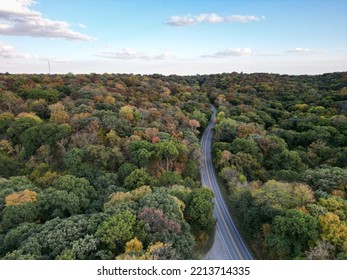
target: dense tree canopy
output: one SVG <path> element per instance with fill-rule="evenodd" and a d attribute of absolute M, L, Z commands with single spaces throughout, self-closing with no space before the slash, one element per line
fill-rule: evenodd
<path fill-rule="evenodd" d="M 217 172 L 225 185 L 232 209 L 256 255 L 262 258 L 275 258 L 344 259 L 347 255 L 346 226 L 347 208 L 346 199 L 347 125 L 346 111 L 347 73 L 335 73 L 313 76 L 294 76 L 256 73 L 252 74 L 225 73 L 213 75 L 179 76 L 116 74 L 12 75 L 0 73 L 0 259 L 184 259 L 200 257 L 194 253 L 208 243 L 203 236 L 210 236 L 214 226 L 212 193 L 200 184 L 201 151 L 199 139 L 211 116 L 211 103 L 218 108 L 213 139 L 213 157 Z"/>
<path fill-rule="evenodd" d="M 185 207 L 192 208 L 189 201 L 183 201 L 169 190 L 174 186 L 179 185 L 191 193 L 191 188 L 200 189 L 199 172 L 199 162 L 201 155 L 199 140 L 200 133 L 206 127 L 210 114 L 210 104 L 207 94 L 185 80 L 177 77 L 103 74 L 79 75 L 0 75 L 0 257 L 7 259 L 110 259 L 126 257 L 155 259 L 194 258 L 194 248 L 203 244 L 197 244 L 195 235 L 185 214 Z M 212 207 L 204 211 L 211 218 Z"/>
<path fill-rule="evenodd" d="M 286 259 L 297 258 L 324 259 L 343 258 L 347 249 L 344 234 L 347 220 L 345 215 L 347 192 L 346 171 L 347 157 L 346 104 L 347 73 L 334 73 L 315 76 L 299 76 L 256 74 L 247 75 L 232 73 L 231 74 L 211 75 L 201 87 L 211 92 L 210 96 L 218 108 L 213 146 L 214 160 L 221 177 L 228 188 L 231 204 L 243 230 L 251 242 L 255 253 L 264 258 L 281 258 Z"/>

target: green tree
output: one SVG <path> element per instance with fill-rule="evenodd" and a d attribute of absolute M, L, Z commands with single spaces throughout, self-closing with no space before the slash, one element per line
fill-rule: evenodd
<path fill-rule="evenodd" d="M 304 206 L 315 201 L 314 198 L 313 193 L 307 185 L 301 184 L 281 182 L 274 180 L 270 180 L 266 182 L 260 190 L 256 191 L 255 196 L 256 200 L 259 204 L 268 205 L 273 208 L 286 210 L 287 209 Z"/>
<path fill-rule="evenodd" d="M 140 168 L 142 169 L 136 169 L 133 171 L 125 178 L 124 183 L 124 187 L 128 190 L 132 190 L 142 186 L 148 185 L 151 186 L 156 186 L 157 182 L 156 179 L 149 175 L 145 170 L 146 169 Z"/>
<path fill-rule="evenodd" d="M 324 168 L 308 169 L 304 174 L 304 180 L 309 184 L 315 189 L 320 189 L 318 190 L 326 191 L 330 193 L 333 189 L 337 189 L 342 188 L 347 185 L 347 170 L 337 167 L 322 167 Z"/>
<path fill-rule="evenodd" d="M 82 213 L 87 210 L 90 204 L 96 197 L 96 193 L 94 189 L 86 179 L 82 178 L 78 178 L 74 176 L 70 175 L 66 175 L 57 178 L 53 183 L 51 187 L 45 190 L 39 195 L 38 202 L 40 209 L 42 217 L 46 220 L 55 217 L 67 217 L 76 214 Z"/>
<path fill-rule="evenodd" d="M 0 114 L 0 132 L 1 134 L 5 133 L 7 129 L 8 129 L 10 125 L 15 119 L 13 114 L 9 112 L 4 112 Z"/>
<path fill-rule="evenodd" d="M 195 110 L 192 115 L 192 118 L 198 120 L 202 127 L 205 128 L 207 126 L 208 122 L 208 117 L 207 119 L 206 114 L 203 113 L 199 110 Z"/>
<path fill-rule="evenodd" d="M 6 231 L 12 228 L 16 227 L 22 223 L 27 222 L 33 222 L 37 220 L 39 212 L 36 203 L 32 203 L 31 202 L 27 203 L 24 203 L 16 205 L 12 205 L 6 206 L 2 213 L 2 226 L 5 230 Z"/>
<path fill-rule="evenodd" d="M 164 158 L 166 162 L 166 171 L 169 171 L 169 164 L 173 161 L 177 159 L 180 155 L 187 153 L 187 147 L 183 144 L 179 142 L 176 142 L 172 140 L 163 140 L 165 141 L 161 141 L 155 145 L 159 158 Z"/>
<path fill-rule="evenodd" d="M 81 260 L 94 260 L 96 257 L 96 253 L 99 249 L 99 245 L 100 241 L 92 235 L 88 234 L 84 237 L 79 239 L 72 242 L 72 244 L 71 253 L 74 258 L 74 259 Z"/>
<path fill-rule="evenodd" d="M 46 124 L 41 124 L 43 125 L 38 125 L 30 128 L 25 131 L 20 137 L 21 142 L 28 156 L 34 154 L 37 149 L 42 145 L 46 144 L 52 146 L 56 144 L 60 140 L 69 136 L 71 131 L 70 127 L 66 125 Z"/>
<path fill-rule="evenodd" d="M 272 222 L 270 232 L 266 236 L 265 240 L 270 252 L 271 256 L 275 258 L 286 259 L 301 256 L 308 247 L 308 243 L 314 241 L 318 238 L 318 221 L 313 217 L 303 212 L 295 210 L 286 210 L 283 215 L 276 216 Z"/>
<path fill-rule="evenodd" d="M 55 217 L 59 217 L 64 218 L 76 214 L 81 213 L 82 211 L 79 201 L 79 197 L 74 193 L 70 193 L 64 190 L 58 190 L 53 188 L 49 188 L 45 190 L 44 189 L 43 193 L 38 196 L 38 205 L 40 210 L 41 216 L 43 220 L 47 220 Z"/>
<path fill-rule="evenodd" d="M 36 88 L 27 92 L 26 97 L 28 99 L 35 99 L 40 100 L 38 99 L 43 99 L 49 102 L 55 102 L 58 100 L 59 96 L 59 92 L 57 90 L 50 88 L 52 89 L 44 89 Z"/>
<path fill-rule="evenodd" d="M 102 146 L 104 145 L 86 145 L 86 146 L 82 148 L 83 154 L 83 160 L 90 163 L 99 168 L 101 167 L 108 170 L 115 171 L 117 170 L 119 166 L 123 163 L 124 159 L 122 152 L 120 151 L 118 147 L 113 147 L 113 148 Z"/>
<path fill-rule="evenodd" d="M 132 211 L 127 210 L 115 214 L 110 217 L 103 222 L 98 228 L 95 235 L 100 241 L 104 243 L 112 250 L 120 249 L 125 243 L 134 237 L 134 226 L 136 222 L 136 215 L 131 212 Z"/>
<path fill-rule="evenodd" d="M 232 119 L 228 118 L 223 118 L 215 127 L 215 136 L 218 141 L 223 142 L 227 142 L 231 143 L 235 138 L 237 134 L 237 131 L 239 124 L 238 122 Z"/>
<path fill-rule="evenodd" d="M 152 193 L 145 195 L 139 202 L 139 209 L 147 207 L 153 209 L 162 210 L 165 215 L 171 220 L 178 222 L 183 222 L 183 215 L 180 206 L 174 196 L 171 196 L 168 189 L 163 187 L 159 187 L 154 189 Z"/>
<path fill-rule="evenodd" d="M 21 174 L 23 174 L 22 169 L 24 168 L 25 162 L 23 162 L 13 158 L 6 155 L 1 151 L 0 152 L 0 173 L 2 177 L 8 178 L 12 176 L 17 176 Z"/>
<path fill-rule="evenodd" d="M 178 172 L 174 172 L 166 171 L 162 173 L 159 180 L 159 185 L 169 187 L 167 186 L 177 185 L 181 185 L 183 182 L 182 178 Z"/>
<path fill-rule="evenodd" d="M 30 103 L 29 107 L 31 111 L 37 114 L 40 118 L 44 119 L 48 119 L 50 116 L 50 111 L 48 108 L 48 102 L 44 99 L 37 99 L 39 100 L 34 100 Z"/>
<path fill-rule="evenodd" d="M 27 117 L 19 117 L 21 118 L 17 118 L 14 122 L 12 122 L 7 130 L 7 134 L 8 134 L 13 144 L 19 144 L 21 135 L 28 129 L 37 125 L 42 121 L 33 118 Z"/>
<path fill-rule="evenodd" d="M 86 179 L 82 178 L 78 178 L 74 176 L 70 175 L 65 175 L 59 177 L 53 182 L 52 187 L 58 190 L 66 191 L 74 194 L 79 198 L 80 206 L 83 209 L 87 209 L 87 208 L 89 204 L 96 196 L 95 190 Z"/>
<path fill-rule="evenodd" d="M 115 113 L 116 112 L 101 110 L 103 111 L 95 111 L 93 112 L 93 116 L 100 118 L 102 127 L 103 127 L 108 130 L 113 130 L 118 136 L 123 137 L 132 135 L 132 128 L 131 124 L 127 119 L 121 118 Z"/>
<path fill-rule="evenodd" d="M 235 154 L 239 152 L 247 153 L 249 154 L 256 159 L 261 162 L 262 160 L 262 154 L 259 149 L 257 143 L 251 138 L 237 138 L 232 142 L 231 147 L 231 152 L 233 152 Z"/>
<path fill-rule="evenodd" d="M 265 223 L 271 221 L 272 217 L 279 213 L 278 211 L 272 208 L 267 205 L 259 204 L 255 198 L 249 190 L 241 189 L 237 189 L 237 191 L 231 198 L 235 211 L 238 215 L 241 225 L 245 232 L 250 236 L 254 238 L 259 232 L 260 227 Z"/>
<path fill-rule="evenodd" d="M 105 217 L 105 215 L 96 214 L 90 217 L 83 215 L 77 215 L 63 219 L 59 218 L 55 218 L 37 227 L 33 233 L 22 243 L 20 248 L 25 253 L 35 255 L 42 259 L 54 259 L 65 250 L 73 247 L 74 242 L 78 242 L 80 239 L 84 239 L 88 235 L 93 235 L 100 224 Z"/>
<path fill-rule="evenodd" d="M 131 172 L 138 168 L 134 165 L 130 163 L 126 162 L 122 164 L 118 170 L 118 179 L 120 184 L 123 185 L 125 178 L 131 174 Z"/>
<path fill-rule="evenodd" d="M 37 226 L 37 224 L 33 223 L 27 223 L 25 222 L 20 224 L 16 227 L 9 230 L 6 234 L 4 238 L 3 243 L 4 251 L 11 251 L 20 248 L 21 242 L 25 240 L 31 235 L 32 235 L 35 230 Z"/>
<path fill-rule="evenodd" d="M 142 141 L 137 141 L 131 142 L 129 146 L 130 156 L 130 161 L 135 164 L 139 167 L 147 167 L 149 164 L 151 159 L 154 154 L 153 149 L 154 148 L 153 144 L 152 144 L 147 141 L 141 140 Z"/>
<path fill-rule="evenodd" d="M 179 151 L 176 146 L 175 144 L 176 143 L 171 140 L 168 141 L 162 141 L 157 144 L 156 143 L 157 152 L 160 157 L 164 157 L 166 160 L 166 170 L 169 171 L 169 162 L 175 159 L 179 156 Z"/>
<path fill-rule="evenodd" d="M 191 226 L 196 230 L 208 230 L 214 225 L 215 221 L 213 216 L 213 212 L 214 206 L 212 201 L 213 195 L 214 197 L 212 190 L 204 187 L 200 187 L 202 188 L 195 189 L 191 192 L 186 209 L 186 213 L 187 219 Z"/>
<path fill-rule="evenodd" d="M 230 161 L 237 169 L 240 172 L 247 176 L 247 178 L 252 179 L 262 179 L 264 171 L 261 167 L 261 164 L 250 154 L 242 152 L 238 152 L 237 154 L 233 155 L 232 156 Z"/>

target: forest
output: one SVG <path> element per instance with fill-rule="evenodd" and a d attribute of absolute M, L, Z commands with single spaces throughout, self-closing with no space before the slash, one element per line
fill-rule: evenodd
<path fill-rule="evenodd" d="M 211 244 L 214 227 L 212 191 L 200 184 L 200 172 L 202 155 L 199 140 L 212 114 L 211 103 L 218 109 L 213 137 L 213 157 L 216 171 L 226 192 L 231 211 L 256 257 L 260 259 L 347 259 L 347 72 L 297 76 L 258 73 L 246 74 L 236 72 L 211 75 L 178 76 L 119 74 L 0 74 L 0 259 L 54 259 L 58 260 L 91 259 L 200 259 Z"/>
<path fill-rule="evenodd" d="M 347 172 L 346 168 L 347 160 L 347 73 L 335 73 L 313 76 L 297 76 L 260 74 L 242 75 L 234 73 L 230 75 L 212 76 L 206 85 L 210 93 L 210 97 L 218 107 L 217 123 L 215 129 L 215 140 L 213 145 L 215 165 L 221 178 L 228 189 L 230 204 L 240 225 L 251 244 L 253 251 L 259 258 L 274 259 L 347 259 Z"/>

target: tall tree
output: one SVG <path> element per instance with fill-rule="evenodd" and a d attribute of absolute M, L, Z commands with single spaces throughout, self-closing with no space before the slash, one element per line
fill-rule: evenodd
<path fill-rule="evenodd" d="M 136 217 L 133 213 L 128 210 L 114 214 L 103 222 L 99 227 L 96 232 L 96 237 L 105 244 L 112 250 L 120 249 L 119 246 L 122 246 L 128 241 L 134 237 L 134 226 L 136 221 Z"/>
<path fill-rule="evenodd" d="M 318 237 L 318 223 L 316 219 L 309 215 L 303 212 L 295 210 L 286 210 L 283 215 L 277 216 L 272 221 L 270 232 L 266 236 L 266 243 L 269 249 L 271 256 L 275 258 L 285 259 L 292 258 L 301 254 L 304 250 L 308 248 L 308 242 L 315 241 Z"/>

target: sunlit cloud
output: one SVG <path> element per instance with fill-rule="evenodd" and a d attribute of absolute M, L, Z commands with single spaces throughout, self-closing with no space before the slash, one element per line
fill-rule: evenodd
<path fill-rule="evenodd" d="M 247 56 L 260 57 L 270 57 L 277 56 L 294 55 L 298 55 L 316 53 L 324 53 L 321 51 L 314 50 L 307 48 L 295 48 L 277 52 L 266 52 L 254 50 L 250 48 L 229 48 L 222 51 L 219 51 L 212 54 L 208 54 L 202 55 L 199 57 L 206 58 L 216 58 L 237 57 L 243 57 Z"/>
<path fill-rule="evenodd" d="M 233 57 L 248 56 L 253 54 L 253 53 L 252 49 L 248 48 L 235 48 L 231 49 L 226 49 L 222 51 L 214 53 L 214 54 L 207 55 L 203 55 L 200 57 L 209 58 L 218 58 Z"/>
<path fill-rule="evenodd" d="M 17 58 L 26 59 L 34 59 L 39 58 L 35 55 L 34 55 L 23 53 L 19 53 L 16 51 L 15 50 L 13 46 L 6 44 L 0 43 L 0 58 L 7 59 L 13 59 Z"/>
<path fill-rule="evenodd" d="M 307 53 L 312 52 L 312 50 L 308 48 L 304 48 L 298 47 L 297 48 L 289 49 L 288 48 L 287 53 Z"/>
<path fill-rule="evenodd" d="M 39 12 L 32 10 L 31 8 L 36 2 L 32 0 L 1 0 L 0 5 L 0 35 L 25 36 L 38 37 L 61 38 L 70 40 L 91 41 L 95 39 L 84 34 L 71 30 L 69 22 L 53 20 L 46 18 Z"/>
<path fill-rule="evenodd" d="M 116 51 L 106 51 L 95 54 L 95 56 L 106 58 L 114 59 L 129 60 L 166 60 L 173 59 L 176 58 L 169 53 L 171 52 L 166 52 L 159 54 L 156 55 L 143 52 L 138 52 L 128 48 L 126 48 Z"/>
<path fill-rule="evenodd" d="M 194 16 L 189 15 L 185 16 L 177 16 L 177 15 L 169 17 L 168 19 L 164 21 L 165 24 L 173 26 L 181 26 L 194 25 L 200 23 L 211 23 L 215 24 L 220 23 L 247 23 L 253 21 L 258 21 L 265 20 L 265 16 L 243 15 L 238 15 L 220 16 L 214 13 L 204 13 L 206 14 L 201 14 Z"/>
<path fill-rule="evenodd" d="M 68 63 L 72 61 L 70 60 L 65 58 L 57 57 L 53 57 L 51 58 L 43 59 L 48 61 L 50 62 L 59 63 Z"/>
<path fill-rule="evenodd" d="M 78 23 L 78 26 L 81 28 L 85 29 L 88 27 L 86 25 L 82 23 Z"/>

